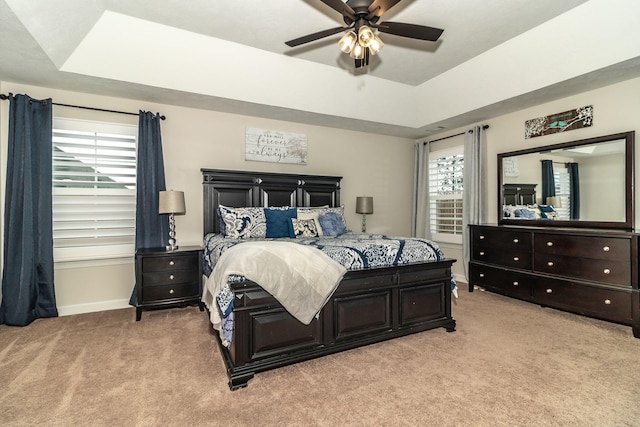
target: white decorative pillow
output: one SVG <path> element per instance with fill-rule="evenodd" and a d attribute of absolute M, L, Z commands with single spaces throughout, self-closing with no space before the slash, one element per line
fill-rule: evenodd
<path fill-rule="evenodd" d="M 297 218 L 302 220 L 313 219 L 316 223 L 318 236 L 323 236 L 323 231 L 319 220 L 320 212 L 320 208 L 297 208 Z"/>
<path fill-rule="evenodd" d="M 262 238 L 266 237 L 266 218 L 264 212 L 264 208 L 260 207 L 253 207 L 233 208 L 220 205 L 218 209 L 219 218 L 224 222 L 224 236 L 232 238 Z"/>
<path fill-rule="evenodd" d="M 293 230 L 296 238 L 309 237 L 318 237 L 317 224 L 315 219 L 304 219 L 292 218 L 291 221 L 293 226 Z"/>

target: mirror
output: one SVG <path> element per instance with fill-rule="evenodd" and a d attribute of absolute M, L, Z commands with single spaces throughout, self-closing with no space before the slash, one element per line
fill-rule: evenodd
<path fill-rule="evenodd" d="M 634 131 L 605 136 L 498 154 L 498 181 L 499 189 L 498 224 L 503 225 L 523 225 L 619 229 L 632 230 L 634 225 L 633 163 Z"/>

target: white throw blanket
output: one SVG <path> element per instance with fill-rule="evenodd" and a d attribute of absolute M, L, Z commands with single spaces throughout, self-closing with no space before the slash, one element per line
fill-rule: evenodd
<path fill-rule="evenodd" d="M 248 242 L 236 245 L 224 251 L 217 262 L 208 280 L 205 292 L 209 293 L 205 301 L 211 308 L 213 325 L 219 324 L 218 311 L 215 307 L 215 297 L 230 275 L 240 275 L 258 284 L 278 300 L 287 311 L 302 323 L 309 324 L 332 295 L 346 272 L 346 268 L 315 248 L 290 242 Z"/>

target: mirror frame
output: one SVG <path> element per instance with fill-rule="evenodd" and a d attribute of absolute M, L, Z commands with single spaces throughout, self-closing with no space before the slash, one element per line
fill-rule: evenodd
<path fill-rule="evenodd" d="M 620 133 L 544 146 L 502 153 L 497 154 L 498 166 L 498 225 L 507 225 L 551 227 L 585 228 L 634 230 L 634 211 L 635 207 L 634 196 L 634 149 L 635 131 L 629 131 Z M 534 219 L 522 220 L 503 218 L 503 159 L 510 157 L 559 149 L 564 149 L 578 146 L 618 140 L 625 139 L 625 221 L 607 221 L 555 220 L 538 220 Z"/>

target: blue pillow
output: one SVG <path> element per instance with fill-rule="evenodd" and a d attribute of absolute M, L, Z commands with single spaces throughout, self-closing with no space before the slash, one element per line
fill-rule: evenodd
<path fill-rule="evenodd" d="M 278 209 L 273 209 L 265 208 L 264 212 L 266 220 L 266 238 L 273 238 L 290 237 L 295 238 L 293 227 L 291 220 L 293 218 L 297 218 L 297 212 L 296 208 Z"/>
<path fill-rule="evenodd" d="M 532 211 L 528 209 L 524 208 L 520 209 L 516 209 L 514 212 L 514 216 L 519 218 L 534 219 L 535 219 L 535 213 Z"/>
<path fill-rule="evenodd" d="M 325 236 L 338 236 L 347 232 L 347 229 L 342 216 L 335 212 L 328 212 L 319 216 L 320 225 L 322 229 Z"/>

